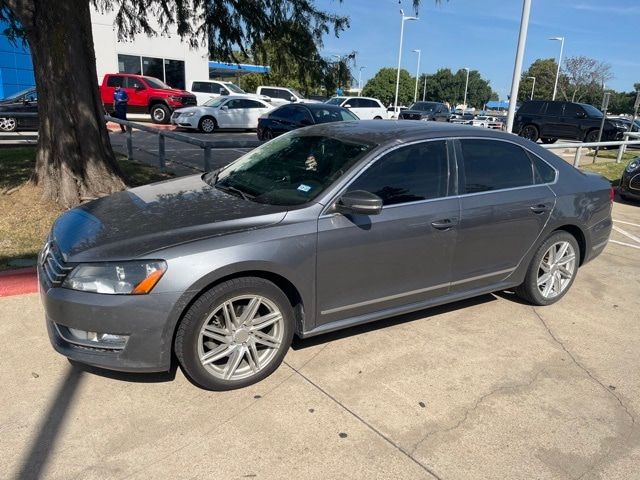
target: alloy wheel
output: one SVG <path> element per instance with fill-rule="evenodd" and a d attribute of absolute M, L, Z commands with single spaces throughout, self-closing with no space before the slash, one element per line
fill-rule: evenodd
<path fill-rule="evenodd" d="M 157 108 L 153 110 L 153 117 L 156 122 L 161 123 L 165 120 L 165 112 L 162 108 Z"/>
<path fill-rule="evenodd" d="M 538 136 L 537 134 L 537 130 L 534 126 L 530 125 L 524 126 L 520 134 L 521 137 L 528 139 L 532 141 L 536 141 Z"/>
<path fill-rule="evenodd" d="M 215 123 L 212 119 L 208 118 L 204 118 L 201 123 L 201 127 L 204 133 L 211 133 L 214 131 L 215 127 Z"/>
<path fill-rule="evenodd" d="M 552 299 L 563 293 L 570 284 L 576 270 L 576 254 L 572 245 L 566 241 L 560 241 L 552 245 L 544 254 L 538 268 L 537 284 L 540 294 L 547 299 Z"/>
<path fill-rule="evenodd" d="M 263 370 L 271 363 L 278 352 L 284 337 L 284 321 L 282 313 L 272 301 L 260 295 L 245 295 L 232 298 L 215 307 L 212 313 L 206 318 L 200 331 L 197 343 L 197 352 L 201 365 L 214 377 L 225 380 L 241 380 L 252 376 Z"/>
<path fill-rule="evenodd" d="M 0 118 L 0 130 L 8 132 L 14 131 L 15 130 L 17 125 L 16 120 L 15 118 L 7 117 L 3 118 Z"/>

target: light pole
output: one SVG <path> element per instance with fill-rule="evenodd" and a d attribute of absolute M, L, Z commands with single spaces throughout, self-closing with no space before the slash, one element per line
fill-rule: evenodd
<path fill-rule="evenodd" d="M 332 57 L 337 58 L 337 73 L 336 77 L 337 85 L 336 94 L 339 89 L 340 91 L 340 73 L 341 61 L 342 57 L 341 55 L 333 54 Z"/>
<path fill-rule="evenodd" d="M 362 90 L 362 70 L 366 68 L 366 66 L 361 66 L 359 69 L 359 77 L 358 86 L 360 90 L 360 94 Z"/>
<path fill-rule="evenodd" d="M 560 53 L 559 56 L 557 69 L 553 93 L 552 100 L 555 100 L 557 91 L 557 88 L 560 70 L 561 66 L 563 51 L 564 42 L 565 38 L 563 37 L 551 37 L 553 38 L 549 38 L 549 40 L 556 41 L 560 41 L 561 43 Z"/>
<path fill-rule="evenodd" d="M 394 107 L 394 112 L 397 112 L 398 102 L 399 87 L 400 73 L 402 50 L 403 37 L 404 25 L 405 21 L 418 20 L 418 17 L 406 16 L 404 15 L 404 11 L 400 8 L 401 19 L 402 17 L 401 25 L 400 40 L 398 60 L 397 74 L 395 94 Z"/>
<path fill-rule="evenodd" d="M 416 78 L 414 93 L 414 104 L 417 100 L 417 95 L 418 85 L 420 66 L 421 50 L 419 49 L 415 49 L 412 51 L 418 54 L 418 55 Z"/>
<path fill-rule="evenodd" d="M 531 91 L 530 100 L 533 100 L 536 78 L 535 76 L 530 76 L 526 78 L 528 79 L 532 79 L 533 80 L 532 87 Z"/>
<path fill-rule="evenodd" d="M 531 0 L 523 0 L 523 6 L 521 18 L 519 35 L 511 87 L 511 93 L 509 99 L 509 105 L 506 130 L 508 132 L 512 131 L 517 101 L 518 90 L 521 76 L 524 53 L 528 28 L 531 5 Z"/>
<path fill-rule="evenodd" d="M 425 101 L 426 93 L 426 81 L 427 75 L 425 74 L 423 89 L 423 96 L 422 101 Z"/>
<path fill-rule="evenodd" d="M 464 114 L 466 109 L 467 109 L 466 101 L 467 99 L 467 95 L 469 76 L 469 68 L 465 67 L 464 66 L 464 70 L 466 70 L 466 79 L 464 96 L 463 105 L 463 109 L 462 113 Z"/>

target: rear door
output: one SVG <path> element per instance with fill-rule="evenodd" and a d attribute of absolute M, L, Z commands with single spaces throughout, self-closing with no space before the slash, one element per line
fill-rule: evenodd
<path fill-rule="evenodd" d="M 564 114 L 564 102 L 547 102 L 546 109 L 541 126 L 540 136 L 546 138 L 572 138 L 570 128 L 567 124 Z"/>
<path fill-rule="evenodd" d="M 128 76 L 125 81 L 124 86 L 129 98 L 128 106 L 129 112 L 140 113 L 146 113 L 149 103 L 149 90 L 143 81 L 136 77 Z"/>
<path fill-rule="evenodd" d="M 583 118 L 587 115 L 583 108 L 576 104 L 572 103 L 566 103 L 564 108 L 565 138 L 574 139 L 580 139 L 582 138 L 580 125 L 584 122 Z"/>
<path fill-rule="evenodd" d="M 103 103 L 107 111 L 110 112 L 113 110 L 113 97 L 116 86 L 117 87 L 125 88 L 125 76 L 121 75 L 109 75 L 106 80 L 106 85 L 103 85 L 101 89 Z"/>
<path fill-rule="evenodd" d="M 516 144 L 506 140 L 464 138 L 456 141 L 456 149 L 460 174 L 459 178 L 460 204 L 461 210 L 457 244 L 453 262 L 452 291 L 466 291 L 494 284 L 512 273 L 529 250 L 535 243 L 548 220 L 555 204 L 555 196 L 547 184 L 555 179 L 555 170 L 542 160 Z"/>
<path fill-rule="evenodd" d="M 217 121 L 220 128 L 241 128 L 247 121 L 244 117 L 246 113 L 246 108 L 243 107 L 243 103 L 244 99 L 230 99 L 220 107 L 217 117 Z"/>
<path fill-rule="evenodd" d="M 318 224 L 317 279 L 318 325 L 426 300 L 448 293 L 456 231 L 455 226 L 459 213 L 459 199 L 451 192 L 449 158 L 447 144 L 443 139 L 399 147 L 385 154 L 353 181 L 346 191 L 363 190 L 376 194 L 383 199 L 383 209 L 379 215 L 345 215 L 334 213 L 321 216 Z"/>
<path fill-rule="evenodd" d="M 18 111 L 28 113 L 32 113 L 36 114 L 35 116 L 18 119 L 18 124 L 26 128 L 37 128 L 39 124 L 39 120 L 37 115 L 38 111 L 38 97 L 36 89 L 26 93 L 22 99 L 22 104 Z"/>
<path fill-rule="evenodd" d="M 270 108 L 258 101 L 249 99 L 245 99 L 240 101 L 244 109 L 243 116 L 243 128 L 253 129 L 257 128 L 258 120 L 260 116 L 268 111 Z"/>

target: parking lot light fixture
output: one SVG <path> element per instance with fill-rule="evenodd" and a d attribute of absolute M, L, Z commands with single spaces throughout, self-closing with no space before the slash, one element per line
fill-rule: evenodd
<path fill-rule="evenodd" d="M 414 49 L 413 52 L 418 54 L 417 66 L 416 79 L 414 93 L 414 104 L 417 100 L 417 97 L 418 85 L 420 68 L 421 50 L 419 49 Z"/>
<path fill-rule="evenodd" d="M 467 110 L 467 96 L 469 77 L 469 68 L 465 67 L 462 69 L 466 70 L 466 79 L 464 95 L 463 106 L 463 112 L 462 112 L 464 115 L 466 108 Z"/>
<path fill-rule="evenodd" d="M 553 93 L 552 100 L 555 100 L 557 91 L 557 88 L 559 77 L 561 66 L 563 51 L 565 37 L 552 37 L 548 39 L 554 41 L 560 41 L 561 43 L 560 52 L 559 56 L 558 61 L 556 76 L 555 80 Z"/>
<path fill-rule="evenodd" d="M 536 78 L 535 76 L 530 76 L 526 78 L 529 79 L 533 79 L 531 92 L 530 96 L 530 100 L 533 100 Z"/>
<path fill-rule="evenodd" d="M 401 63 L 402 49 L 403 40 L 404 22 L 409 21 L 418 20 L 418 17 L 409 16 L 405 16 L 404 11 L 400 8 L 401 19 L 402 17 L 401 26 L 400 39 L 398 61 L 397 73 L 395 93 L 394 107 L 394 111 L 397 111 L 398 103 L 399 86 L 400 74 Z"/>

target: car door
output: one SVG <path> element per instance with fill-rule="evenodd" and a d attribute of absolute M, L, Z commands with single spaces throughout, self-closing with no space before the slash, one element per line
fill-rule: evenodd
<path fill-rule="evenodd" d="M 572 139 L 582 139 L 583 133 L 580 127 L 587 115 L 583 108 L 574 103 L 566 103 L 564 109 L 564 124 L 565 138 Z"/>
<path fill-rule="evenodd" d="M 300 107 L 295 105 L 286 105 L 279 108 L 271 114 L 271 128 L 274 134 L 277 135 L 282 134 L 297 128 L 295 122 L 295 118 Z"/>
<path fill-rule="evenodd" d="M 354 98 L 350 98 L 342 105 L 351 111 L 362 120 L 374 118 L 371 115 L 370 109 L 366 107 L 366 102 L 364 99 Z"/>
<path fill-rule="evenodd" d="M 566 123 L 566 119 L 564 115 L 564 102 L 553 102 L 547 102 L 547 103 L 542 122 L 541 123 L 540 136 L 546 138 L 572 138 L 568 136 L 569 130 Z"/>
<path fill-rule="evenodd" d="M 540 179 L 539 170 L 543 168 L 552 170 L 551 178 L 555 178 L 555 171 L 545 162 L 516 144 L 506 140 L 464 138 L 456 141 L 456 149 L 459 169 L 460 213 L 456 251 L 454 255 L 451 292 L 466 291 L 492 285 L 511 274 L 528 251 L 534 245 L 547 222 L 555 205 L 555 195 L 545 182 Z"/>
<path fill-rule="evenodd" d="M 243 106 L 244 99 L 229 99 L 220 109 L 220 118 L 217 122 L 221 128 L 244 128 L 243 126 L 247 121 L 245 118 L 246 110 Z"/>
<path fill-rule="evenodd" d="M 18 120 L 20 125 L 21 123 L 24 128 L 37 128 L 39 124 L 39 120 L 37 115 L 38 111 L 38 98 L 36 90 L 33 90 L 26 93 L 22 98 L 22 104 L 20 107 L 19 111 L 26 113 L 35 114 L 34 116 L 26 117 Z"/>
<path fill-rule="evenodd" d="M 149 94 L 147 85 L 144 84 L 143 81 L 135 77 L 127 77 L 123 87 L 127 94 L 129 99 L 128 104 L 128 111 L 132 113 L 146 113 L 149 103 Z"/>
<path fill-rule="evenodd" d="M 321 216 L 318 221 L 317 286 L 318 324 L 369 314 L 383 310 L 426 300 L 448 293 L 451 272 L 450 268 L 455 242 L 455 226 L 459 213 L 459 200 L 453 193 L 450 181 L 449 149 L 446 140 L 434 140 L 398 147 L 384 154 L 349 185 L 344 191 L 364 190 L 380 196 L 384 202 L 380 215 L 347 215 L 332 213 Z"/>

